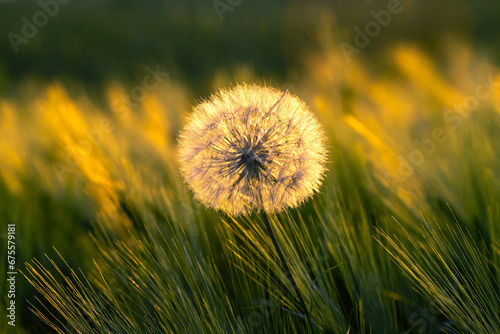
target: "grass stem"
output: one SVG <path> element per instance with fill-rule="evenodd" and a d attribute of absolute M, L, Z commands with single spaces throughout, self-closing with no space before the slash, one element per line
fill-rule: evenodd
<path fill-rule="evenodd" d="M 314 333 L 314 329 L 312 323 L 311 318 L 303 298 L 298 287 L 289 267 L 283 252 L 274 233 L 274 231 L 270 223 L 269 218 L 267 214 L 264 210 L 261 210 L 262 217 L 266 225 L 269 234 L 271 238 L 276 251 L 284 267 L 287 278 L 291 284 L 293 288 L 298 300 L 300 305 L 301 311 L 306 318 L 310 333 Z"/>

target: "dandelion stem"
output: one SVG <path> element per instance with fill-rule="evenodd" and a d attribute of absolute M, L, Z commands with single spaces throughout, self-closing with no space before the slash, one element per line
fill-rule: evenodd
<path fill-rule="evenodd" d="M 264 210 L 261 210 L 262 217 L 266 225 L 269 234 L 271 238 L 276 251 L 282 263 L 285 270 L 286 275 L 293 288 L 299 302 L 300 306 L 302 310 L 301 311 L 306 318 L 309 329 L 311 333 L 314 333 L 312 322 L 307 308 L 301 293 L 298 287 L 289 267 L 285 257 L 275 235 L 267 214 Z"/>

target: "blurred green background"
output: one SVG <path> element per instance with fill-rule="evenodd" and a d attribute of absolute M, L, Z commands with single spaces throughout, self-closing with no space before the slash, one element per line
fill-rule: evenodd
<path fill-rule="evenodd" d="M 175 78 L 187 82 L 201 94 L 211 92 L 213 88 L 213 73 L 220 69 L 230 70 L 242 65 L 250 66 L 258 77 L 268 80 L 280 81 L 298 66 L 304 53 L 311 52 L 318 44 L 317 25 L 326 12 L 336 19 L 335 34 L 341 40 L 352 42 L 353 28 L 372 20 L 369 10 L 385 9 L 388 1 L 250 1 L 244 0 L 231 11 L 224 12 L 224 21 L 220 20 L 212 1 L 194 0 L 172 1 L 147 0 L 141 1 L 119 0 L 72 0 L 60 7 L 59 11 L 26 45 L 21 43 L 19 53 L 15 53 L 7 37 L 8 32 L 20 34 L 23 16 L 32 21 L 32 17 L 41 7 L 36 1 L 0 1 L 0 30 L 4 36 L 0 42 L 0 92 L 11 93 L 17 83 L 36 77 L 42 80 L 60 79 L 67 80 L 75 79 L 95 89 L 107 79 L 135 80 L 142 76 L 142 66 L 149 64 L 159 64 Z M 474 48 L 494 55 L 498 59 L 500 34 L 498 14 L 500 7 L 497 1 L 441 1 L 423 0 L 417 1 L 401 0 L 401 6 L 406 7 L 401 15 L 393 17 L 391 24 L 362 52 L 361 57 L 369 59 L 376 57 L 389 45 L 402 41 L 414 41 L 430 51 L 439 51 L 446 39 L 461 38 L 471 43 Z"/>

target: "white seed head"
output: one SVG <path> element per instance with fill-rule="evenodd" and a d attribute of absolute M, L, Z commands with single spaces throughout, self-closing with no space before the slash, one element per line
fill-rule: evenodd
<path fill-rule="evenodd" d="M 207 206 L 235 215 L 249 213 L 255 208 L 272 214 L 288 207 L 296 207 L 318 190 L 325 171 L 326 154 L 324 130 L 302 100 L 294 95 L 271 88 L 254 85 L 240 85 L 230 90 L 223 90 L 196 106 L 179 138 L 179 159 L 181 173 L 197 199 Z"/>

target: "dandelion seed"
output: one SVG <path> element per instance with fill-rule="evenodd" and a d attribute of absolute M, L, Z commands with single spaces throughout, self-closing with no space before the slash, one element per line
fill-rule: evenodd
<path fill-rule="evenodd" d="M 255 208 L 270 213 L 278 212 L 288 207 L 297 207 L 318 190 L 325 171 L 326 152 L 324 131 L 319 123 L 301 100 L 287 91 L 282 92 L 272 88 L 253 85 L 240 85 L 230 90 L 224 90 L 196 106 L 186 126 L 179 136 L 179 156 L 181 173 L 198 200 L 210 207 L 222 210 L 234 215 L 249 213 Z"/>

